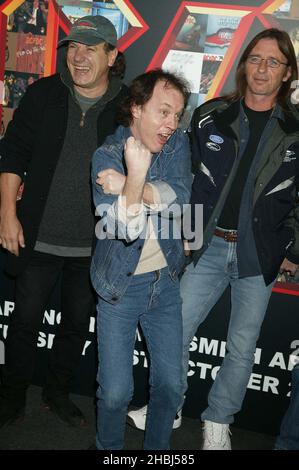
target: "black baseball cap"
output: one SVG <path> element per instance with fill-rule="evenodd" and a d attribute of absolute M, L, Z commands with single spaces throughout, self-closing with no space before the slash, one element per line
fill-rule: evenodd
<path fill-rule="evenodd" d="M 102 42 L 107 42 L 116 48 L 117 42 L 117 33 L 115 28 L 113 24 L 106 18 L 102 16 L 96 15 L 98 16 L 86 16 L 79 19 L 72 25 L 69 35 L 64 38 L 58 43 L 58 47 L 70 41 L 78 42 L 83 44 L 90 45 L 94 45 L 98 44 Z"/>

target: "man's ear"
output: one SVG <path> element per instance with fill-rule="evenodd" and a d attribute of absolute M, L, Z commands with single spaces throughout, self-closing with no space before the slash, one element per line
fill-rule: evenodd
<path fill-rule="evenodd" d="M 286 82 L 290 77 L 292 73 L 291 71 L 291 67 L 288 66 L 285 74 L 282 80 L 284 82 Z"/>
<path fill-rule="evenodd" d="M 139 119 L 141 114 L 142 106 L 140 105 L 133 104 L 131 109 L 132 115 L 135 119 Z"/>
<path fill-rule="evenodd" d="M 108 66 L 111 67 L 113 66 L 117 57 L 118 53 L 118 49 L 116 48 L 108 52 Z"/>

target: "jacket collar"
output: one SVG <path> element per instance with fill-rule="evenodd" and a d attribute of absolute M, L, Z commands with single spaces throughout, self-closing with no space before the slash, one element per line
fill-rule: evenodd
<path fill-rule="evenodd" d="M 120 78 L 116 76 L 112 76 L 109 81 L 108 87 L 105 93 L 99 100 L 102 106 L 106 105 L 107 103 L 111 101 L 117 96 L 120 91 L 122 86 L 122 82 Z M 66 65 L 60 74 L 61 80 L 64 84 L 69 90 L 74 100 L 77 101 L 75 96 L 72 78 L 70 73 Z"/>
<path fill-rule="evenodd" d="M 278 121 L 281 128 L 285 134 L 291 134 L 299 131 L 299 118 L 299 114 L 297 114 L 298 117 L 296 117 L 297 110 L 296 112 L 295 108 L 294 111 L 291 106 L 287 106 L 284 110 L 279 104 L 275 107 L 278 108 L 277 117 L 276 115 Z"/>
<path fill-rule="evenodd" d="M 241 99 L 230 104 L 223 102 L 213 113 L 214 121 L 218 130 L 222 132 L 229 137 L 236 138 L 236 134 L 233 130 L 233 126 L 238 118 L 240 111 Z M 295 109 L 293 110 L 290 106 L 286 105 L 284 109 L 277 103 L 272 114 L 272 118 L 276 118 L 279 125 L 285 134 L 290 134 L 299 130 L 299 112 Z M 298 117 L 296 119 L 296 112 Z"/>
<path fill-rule="evenodd" d="M 216 110 L 212 112 L 214 121 L 216 126 L 219 131 L 230 138 L 237 139 L 236 133 L 233 129 L 234 124 L 237 120 L 240 112 L 240 101 L 236 101 L 230 104 L 225 103 L 227 102 L 222 101 L 222 102 Z"/>

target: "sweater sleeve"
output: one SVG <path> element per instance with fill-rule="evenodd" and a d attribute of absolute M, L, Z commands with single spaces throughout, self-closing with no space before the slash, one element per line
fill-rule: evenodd
<path fill-rule="evenodd" d="M 0 141 L 0 172 L 13 173 L 18 175 L 23 179 L 29 164 L 40 124 L 42 120 L 43 108 L 42 104 L 45 99 L 39 91 L 40 86 L 39 81 L 29 87 L 20 102 L 19 106 L 14 112 L 13 118 L 9 123 L 4 137 Z"/>

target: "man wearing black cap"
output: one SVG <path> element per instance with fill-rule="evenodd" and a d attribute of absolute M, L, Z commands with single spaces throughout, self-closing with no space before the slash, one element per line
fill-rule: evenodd
<path fill-rule="evenodd" d="M 66 66 L 62 73 L 41 79 L 28 88 L 0 144 L 1 206 L 0 243 L 8 251 L 7 272 L 16 277 L 15 309 L 11 317 L 5 351 L 6 363 L 3 370 L 0 394 L 0 427 L 13 421 L 24 414 L 27 389 L 32 379 L 37 339 L 47 301 L 59 277 L 61 276 L 61 321 L 56 335 L 51 353 L 46 383 L 43 390 L 43 403 L 71 426 L 84 424 L 84 417 L 79 409 L 69 399 L 72 380 L 80 359 L 88 331 L 90 316 L 94 308 L 93 292 L 89 280 L 89 273 L 94 224 L 90 185 L 90 160 L 94 151 L 116 127 L 115 113 L 122 96 L 126 94 L 126 88 L 120 83 L 125 67 L 122 55 L 118 55 L 116 30 L 110 21 L 100 16 L 88 16 L 78 20 L 71 29 L 70 34 L 58 44 L 66 48 Z M 23 180 L 24 184 L 22 199 L 16 203 L 18 190 Z"/>

